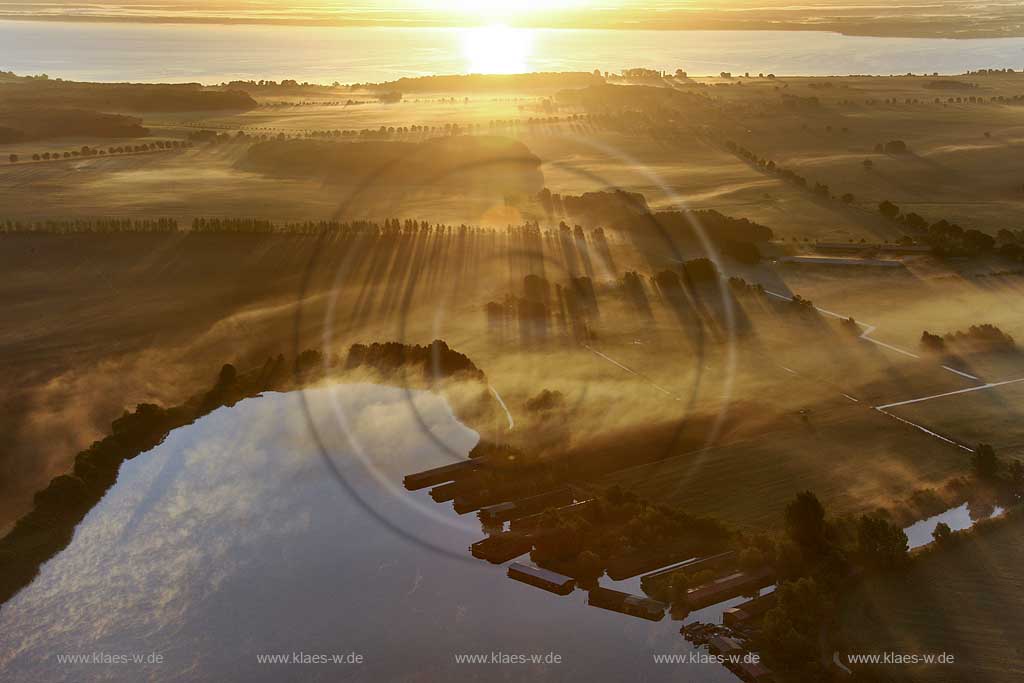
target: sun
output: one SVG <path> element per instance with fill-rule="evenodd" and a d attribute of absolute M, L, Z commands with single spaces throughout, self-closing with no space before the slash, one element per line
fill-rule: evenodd
<path fill-rule="evenodd" d="M 464 57 L 466 61 L 467 72 L 485 74 L 501 74 L 524 73 L 529 71 L 529 59 L 532 53 L 534 30 L 511 28 L 498 24 L 490 26 L 464 29 L 460 29 L 460 40 Z"/>

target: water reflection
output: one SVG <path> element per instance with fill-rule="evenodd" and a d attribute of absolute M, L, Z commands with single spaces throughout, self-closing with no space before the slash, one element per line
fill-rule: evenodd
<path fill-rule="evenodd" d="M 994 506 L 980 511 L 974 510 L 968 502 L 956 507 L 944 512 L 917 522 L 903 529 L 908 539 L 908 545 L 911 550 L 933 542 L 933 533 L 940 522 L 948 525 L 951 531 L 959 531 L 970 528 L 976 521 L 1000 516 L 1005 510 L 1000 506 Z"/>
<path fill-rule="evenodd" d="M 721 71 L 813 75 L 861 73 L 958 73 L 981 68 L 1019 68 L 1024 38 L 960 39 L 952 50 L 949 39 L 860 37 L 801 30 L 798 41 L 788 31 L 645 31 L 639 30 L 505 29 L 497 32 L 498 42 L 487 41 L 488 27 L 474 33 L 453 29 L 121 24 L 0 21 L 0 42 L 4 47 L 5 68 L 23 74 L 44 72 L 75 80 L 220 82 L 235 79 L 293 79 L 321 83 L 383 82 L 401 77 L 492 70 L 490 63 L 500 70 L 572 71 L 619 70 L 626 67 L 687 70 L 691 74 L 717 74 Z"/>
<path fill-rule="evenodd" d="M 161 446 L 123 465 L 116 484 L 80 525 L 70 546 L 43 567 L 39 578 L 0 610 L 0 679 L 7 681 L 58 681 L 301 680 L 495 680 L 552 680 L 613 679 L 735 681 L 726 669 L 712 665 L 654 665 L 650 653 L 689 651 L 675 621 L 649 622 L 587 606 L 582 590 L 563 598 L 506 578 L 504 567 L 462 561 L 424 550 L 386 529 L 338 487 L 310 439 L 296 394 L 270 394 L 213 412 L 190 427 L 173 432 Z M 357 438 L 365 454 L 394 476 L 445 463 L 450 456 L 419 430 L 405 390 L 362 385 L 307 392 L 316 419 L 332 420 L 334 403 L 344 404 L 349 429 L 320 429 L 334 452 L 343 454 Z M 348 479 L 375 497 L 375 509 L 413 534 L 462 552 L 482 534 L 468 521 L 464 529 L 440 523 L 390 494 L 357 456 L 339 460 Z M 414 404 L 432 432 L 468 452 L 478 437 L 455 420 L 445 400 L 431 394 L 416 394 Z M 455 653 L 559 653 L 561 665 L 496 668 L 490 665 L 455 665 Z M 364 665 L 266 665 L 257 662 L 257 653 L 354 653 L 365 656 Z M 59 664 L 57 654 L 96 653 L 160 653 L 165 661 L 158 665 Z"/>

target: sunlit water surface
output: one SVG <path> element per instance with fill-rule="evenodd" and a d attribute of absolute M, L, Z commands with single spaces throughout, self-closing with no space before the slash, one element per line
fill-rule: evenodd
<path fill-rule="evenodd" d="M 38 578 L 0 610 L 0 681 L 362 680 L 657 680 L 736 681 L 723 667 L 706 664 L 653 664 L 652 653 L 691 651 L 674 621 L 653 623 L 587 606 L 583 591 L 562 598 L 506 578 L 505 569 L 470 558 L 466 546 L 482 537 L 474 515 L 458 518 L 449 508 L 400 489 L 401 475 L 464 457 L 479 438 L 455 419 L 445 400 L 433 394 L 369 385 L 341 385 L 307 392 L 311 419 L 347 484 L 360 493 L 361 503 L 332 475 L 311 436 L 299 394 L 270 394 L 219 410 L 171 434 L 161 446 L 124 464 L 114 487 L 80 524 L 69 547 L 44 566 Z M 455 664 L 457 653 L 559 654 L 563 663 L 552 666 Z M 363 655 L 365 664 L 260 664 L 258 654 L 352 654 Z M 65 664 L 58 656 L 94 653 L 113 655 L 160 654 L 162 664 Z"/>
<path fill-rule="evenodd" d="M 961 531 L 971 528 L 977 521 L 1001 516 L 1006 511 L 1000 506 L 994 506 L 990 509 L 973 510 L 968 502 L 941 513 L 919 521 L 905 528 L 904 531 L 908 538 L 908 548 L 914 549 L 931 543 L 934 539 L 933 533 L 940 522 L 949 525 L 951 531 Z"/>
<path fill-rule="evenodd" d="M 195 81 L 217 83 L 234 79 L 293 79 L 321 83 L 381 82 L 404 76 L 477 72 L 565 71 L 617 71 L 629 67 L 648 67 L 708 76 L 722 71 L 803 75 L 957 73 L 982 68 L 1024 68 L 1024 38 L 973 39 L 897 38 L 846 36 L 828 32 L 571 30 L 521 29 L 486 26 L 473 29 L 415 28 L 379 28 L 219 25 L 120 24 L 0 21 L 0 68 L 24 74 L 47 73 L 73 80 L 154 82 L 163 81 Z"/>

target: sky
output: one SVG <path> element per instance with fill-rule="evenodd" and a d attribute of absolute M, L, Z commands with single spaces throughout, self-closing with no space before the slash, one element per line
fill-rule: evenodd
<path fill-rule="evenodd" d="M 193 0 L 127 0 L 107 2 L 89 2 L 81 0 L 0 0 L 0 13 L 11 14 L 144 17 L 169 16 L 234 16 L 276 18 L 290 16 L 310 17 L 334 15 L 369 18 L 386 15 L 395 19 L 405 13 L 409 15 L 452 15 L 467 18 L 509 17 L 541 14 L 577 9 L 594 3 L 587 0 L 276 0 L 215 0 L 208 2 Z M 602 0 L 601 7 L 612 8 L 623 4 L 618 0 Z"/>
<path fill-rule="evenodd" d="M 499 25 L 539 28 L 756 29 L 784 30 L 793 29 L 836 30 L 857 35 L 884 35 L 960 37 L 994 37 L 1004 35 L 1020 35 L 1024 21 L 1024 5 L 1006 0 L 901 0 L 895 4 L 875 0 L 715 0 L 207 0 L 0 0 L 0 18 L 193 23 L 255 23 L 366 26 L 444 26 L 457 27 Z"/>

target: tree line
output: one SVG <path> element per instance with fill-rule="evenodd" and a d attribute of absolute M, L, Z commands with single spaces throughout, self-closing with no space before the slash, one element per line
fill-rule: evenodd
<path fill-rule="evenodd" d="M 139 219 L 109 217 L 109 218 L 59 219 L 49 219 L 25 221 L 19 220 L 0 221 L 0 233 L 38 233 L 61 234 L 90 233 L 171 233 L 178 232 L 179 228 L 177 220 L 173 218 Z"/>
<path fill-rule="evenodd" d="M 171 140 L 159 140 L 154 142 L 135 145 L 127 145 L 111 146 L 105 149 L 87 146 L 83 146 L 78 149 L 59 152 L 51 152 L 33 153 L 29 158 L 34 162 L 78 158 L 87 158 L 99 156 L 109 156 L 138 153 L 175 150 L 190 147 L 191 143 L 187 141 Z M 23 160 L 22 155 L 11 153 L 8 158 L 10 163 L 17 163 Z"/>
<path fill-rule="evenodd" d="M 931 223 L 915 211 L 904 213 L 899 206 L 888 200 L 884 200 L 878 204 L 878 210 L 881 215 L 921 236 L 922 241 L 931 246 L 935 253 L 942 256 L 975 255 L 993 251 L 996 246 L 996 239 L 986 233 L 976 229 L 966 229 L 959 225 L 942 219 Z M 1006 231 L 1005 235 L 1014 238 L 1016 234 Z M 1013 256 L 1009 251 L 1006 255 Z"/>
<path fill-rule="evenodd" d="M 50 233 L 54 234 L 144 232 L 215 234 L 226 234 L 339 235 L 372 234 L 376 235 L 463 234 L 487 230 L 478 226 L 442 224 L 412 219 L 385 219 L 381 222 L 365 220 L 347 221 L 328 220 L 314 221 L 276 222 L 266 219 L 246 217 L 195 217 L 187 229 L 180 225 L 178 219 L 166 217 L 147 219 L 119 217 L 11 219 L 0 220 L 0 233 Z M 510 231 L 518 230 L 521 226 L 509 226 Z"/>

